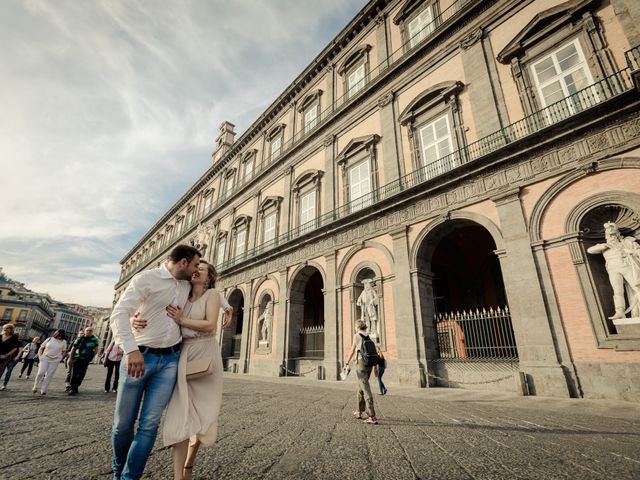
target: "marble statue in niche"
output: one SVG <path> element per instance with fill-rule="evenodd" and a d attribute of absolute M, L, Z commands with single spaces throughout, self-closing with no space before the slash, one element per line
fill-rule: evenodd
<path fill-rule="evenodd" d="M 634 319 L 640 317 L 640 246 L 634 237 L 624 237 L 620 232 L 616 223 L 607 221 L 604 225 L 605 235 L 605 243 L 600 243 L 586 249 L 589 254 L 603 254 L 610 284 L 613 290 L 613 298 L 615 310 L 614 314 L 608 318 L 612 320 L 624 319 L 629 312 Z M 627 307 L 625 299 L 625 291 L 630 305 Z"/>
<path fill-rule="evenodd" d="M 364 289 L 356 301 L 356 305 L 360 308 L 361 314 L 360 319 L 366 323 L 368 327 L 370 335 L 374 335 L 379 338 L 378 315 L 378 295 L 373 287 L 371 279 L 366 279 L 362 281 Z"/>

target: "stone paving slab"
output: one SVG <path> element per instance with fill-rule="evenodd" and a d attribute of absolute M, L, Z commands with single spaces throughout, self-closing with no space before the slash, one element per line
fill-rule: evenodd
<path fill-rule="evenodd" d="M 435 479 L 640 479 L 640 404 L 626 402 L 518 397 L 508 394 L 443 388 L 429 389 L 389 385 L 389 395 L 376 397 L 380 425 L 367 425 L 350 417 L 355 405 L 355 383 L 318 381 L 301 378 L 268 378 L 226 374 L 218 444 L 200 452 L 194 474 L 195 479 L 370 479 L 374 480 Z M 0 452 L 0 479 L 110 479 L 110 429 L 116 395 L 101 392 L 105 369 L 92 364 L 79 396 L 70 398 L 63 393 L 64 368 L 60 366 L 47 397 L 31 394 L 32 382 L 14 377 L 6 390 L 0 393 L 0 405 L 3 419 Z M 168 479 L 172 474 L 170 451 L 158 442 L 147 465 L 145 479 Z"/>

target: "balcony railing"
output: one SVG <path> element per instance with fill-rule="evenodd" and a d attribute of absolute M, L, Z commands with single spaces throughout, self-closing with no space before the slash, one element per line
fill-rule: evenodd
<path fill-rule="evenodd" d="M 436 314 L 435 319 L 440 359 L 471 360 L 514 360 L 518 358 L 518 353 L 510 315 L 508 307 L 494 309 L 492 308 L 472 311 L 454 312 L 443 314 Z"/>
<path fill-rule="evenodd" d="M 392 197 L 444 174 L 472 161 L 476 161 L 509 145 L 548 128 L 555 124 L 594 107 L 633 89 L 629 70 L 625 69 L 614 74 L 583 89 L 570 96 L 501 129 L 446 156 L 433 161 L 414 171 L 376 189 L 371 192 L 280 235 L 270 242 L 258 245 L 222 263 L 218 267 L 221 271 L 310 233 L 314 229 L 324 227 L 374 204 Z"/>

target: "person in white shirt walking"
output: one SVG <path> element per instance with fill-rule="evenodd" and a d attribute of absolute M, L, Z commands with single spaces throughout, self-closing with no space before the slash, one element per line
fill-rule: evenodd
<path fill-rule="evenodd" d="M 179 245 L 173 249 L 167 262 L 160 267 L 142 272 L 134 276 L 113 310 L 110 320 L 114 341 L 121 346 L 125 353 L 125 362 L 122 361 L 115 409 L 112 433 L 113 461 L 114 479 L 132 480 L 141 478 L 148 458 L 154 444 L 162 414 L 171 396 L 176 380 L 181 339 L 180 328 L 167 314 L 166 308 L 170 305 L 184 308 L 190 289 L 190 279 L 197 269 L 201 255 L 196 248 L 186 245 Z M 140 331 L 133 331 L 129 320 L 137 313 L 148 322 L 147 327 Z M 138 420 L 138 429 L 134 432 L 135 420 Z"/>
<path fill-rule="evenodd" d="M 53 336 L 44 341 L 39 351 L 39 365 L 32 392 L 37 393 L 39 387 L 42 395 L 46 395 L 49 384 L 55 373 L 67 348 L 66 335 L 65 330 L 57 330 Z"/>

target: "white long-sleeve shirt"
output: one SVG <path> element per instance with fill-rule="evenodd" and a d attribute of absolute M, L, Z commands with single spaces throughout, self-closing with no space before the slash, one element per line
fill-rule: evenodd
<path fill-rule="evenodd" d="M 184 308 L 190 292 L 190 282 L 185 280 L 176 280 L 164 265 L 158 268 L 145 271 L 135 275 L 115 306 L 110 317 L 110 322 L 115 343 L 121 345 L 125 353 L 129 353 L 143 346 L 162 348 L 173 346 L 181 341 L 180 329 L 176 322 L 167 315 L 166 306 L 172 304 Z M 147 327 L 139 331 L 133 331 L 129 320 L 136 312 L 140 312 L 140 318 L 148 321 Z"/>

